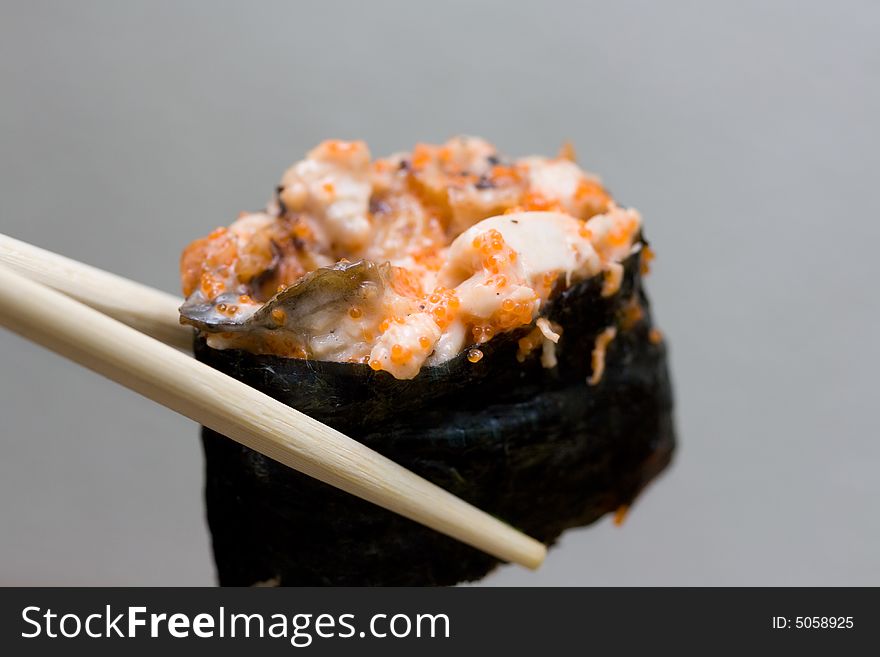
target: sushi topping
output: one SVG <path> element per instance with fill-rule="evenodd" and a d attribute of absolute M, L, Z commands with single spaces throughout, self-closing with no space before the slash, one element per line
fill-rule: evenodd
<path fill-rule="evenodd" d="M 661 331 L 655 327 L 650 329 L 648 337 L 650 342 L 655 345 L 662 343 L 663 339 L 663 335 Z"/>
<path fill-rule="evenodd" d="M 542 366 L 548 369 L 551 369 L 557 366 L 556 349 L 556 345 L 561 337 L 562 327 L 557 324 L 550 322 L 546 317 L 539 317 L 536 321 L 536 327 L 543 338 L 542 343 L 542 351 L 541 360 Z"/>
<path fill-rule="evenodd" d="M 588 380 L 588 384 L 592 386 L 596 385 L 600 382 L 605 369 L 606 354 L 608 346 L 614 339 L 617 334 L 617 327 L 611 326 L 604 329 L 596 338 L 591 360 L 592 368 L 592 373 Z"/>
<path fill-rule="evenodd" d="M 598 180 L 575 164 L 570 146 L 555 158 L 529 157 L 509 161 L 482 139 L 461 136 L 441 145 L 419 144 L 410 152 L 373 160 L 364 142 L 325 141 L 286 172 L 265 211 L 243 214 L 227 228 L 219 228 L 188 246 L 181 259 L 182 286 L 187 299 L 181 310 L 181 322 L 198 327 L 212 348 L 234 348 L 286 357 L 363 363 L 401 379 L 414 378 L 424 366 L 438 365 L 466 351 L 468 359 L 476 363 L 483 355 L 477 347 L 498 335 L 522 328 L 518 357 L 524 359 L 540 345 L 544 366 L 555 367 L 555 345 L 561 336 L 540 313 L 552 296 L 581 280 L 600 274 L 604 276 L 603 296 L 616 294 L 622 282 L 622 261 L 640 247 L 640 214 L 617 206 Z M 646 248 L 641 258 L 646 265 L 652 254 Z M 594 354 L 594 377 L 602 375 Z"/>
<path fill-rule="evenodd" d="M 617 508 L 613 517 L 613 522 L 615 526 L 619 527 L 623 525 L 628 515 L 629 510 L 630 506 L 626 504 L 622 504 Z"/>

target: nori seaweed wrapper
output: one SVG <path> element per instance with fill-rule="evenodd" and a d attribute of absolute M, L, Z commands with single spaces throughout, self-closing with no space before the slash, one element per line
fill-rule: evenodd
<path fill-rule="evenodd" d="M 471 364 L 464 353 L 438 367 L 425 367 L 413 380 L 398 380 L 367 365 L 283 358 L 208 347 L 202 337 L 195 341 L 196 358 L 341 431 L 467 501 L 551 545 L 566 528 L 586 525 L 633 501 L 642 488 L 669 464 L 674 445 L 671 390 L 664 343 L 650 340 L 651 316 L 641 282 L 639 253 L 626 260 L 622 288 L 613 296 L 601 297 L 602 277 L 598 275 L 556 295 L 541 314 L 562 327 L 555 369 L 543 368 L 538 351 L 518 363 L 517 342 L 524 331 L 505 333 L 480 346 L 485 357 Z M 284 585 L 447 585 L 481 578 L 498 564 L 494 557 L 297 472 L 204 427 L 202 432 L 206 461 L 206 503 L 220 585 L 251 585 L 262 582 Z M 595 337 L 608 326 L 617 326 L 617 335 L 607 348 L 604 374 L 597 385 L 588 385 Z M 642 317 L 630 327 L 624 318 L 634 300 L 642 306 Z"/>

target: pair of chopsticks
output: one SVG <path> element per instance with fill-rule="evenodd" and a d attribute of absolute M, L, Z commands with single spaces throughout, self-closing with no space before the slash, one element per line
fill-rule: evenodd
<path fill-rule="evenodd" d="M 193 330 L 179 324 L 179 298 L 0 234 L 0 325 L 298 471 L 420 523 L 500 559 L 536 569 L 547 555 L 545 546 L 347 436 L 178 351 L 192 348 Z"/>

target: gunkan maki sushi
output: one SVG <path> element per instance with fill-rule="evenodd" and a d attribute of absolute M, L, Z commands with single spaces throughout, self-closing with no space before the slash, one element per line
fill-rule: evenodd
<path fill-rule="evenodd" d="M 665 343 L 653 324 L 642 280 L 652 256 L 637 211 L 618 205 L 598 179 L 579 168 L 569 148 L 556 157 L 507 158 L 482 138 L 458 137 L 442 145 L 419 144 L 411 151 L 373 160 L 364 142 L 325 141 L 285 173 L 265 211 L 241 214 L 234 223 L 192 243 L 183 253 L 181 321 L 197 328 L 196 358 L 339 430 L 482 509 L 550 545 L 567 528 L 586 525 L 611 512 L 620 514 L 670 461 L 675 441 Z M 448 585 L 485 576 L 498 562 L 477 550 L 294 471 L 211 430 L 203 429 L 207 512 L 219 580 L 222 585 Z"/>

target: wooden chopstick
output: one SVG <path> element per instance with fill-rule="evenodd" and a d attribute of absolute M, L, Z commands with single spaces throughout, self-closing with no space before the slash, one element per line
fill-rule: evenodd
<path fill-rule="evenodd" d="M 294 469 L 462 541 L 497 558 L 535 569 L 541 564 L 546 554 L 545 546 L 335 430 L 206 365 L 52 289 L 0 265 L 0 324 L 39 344 Z"/>
<path fill-rule="evenodd" d="M 178 309 L 182 302 L 180 298 L 100 269 L 0 234 L 0 263 L 33 280 L 48 286 L 147 334 L 167 344 L 191 352 L 193 340 L 193 329 L 180 324 Z"/>

